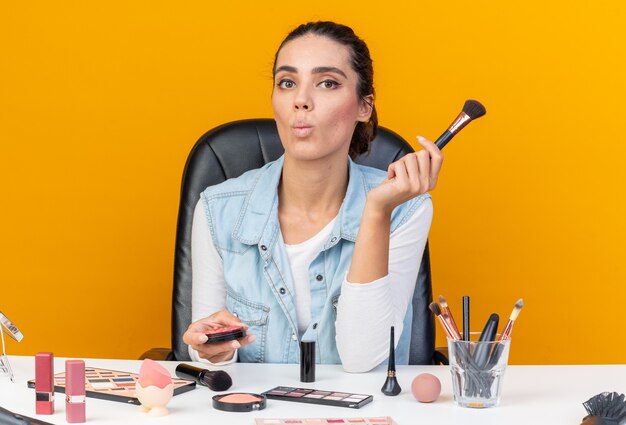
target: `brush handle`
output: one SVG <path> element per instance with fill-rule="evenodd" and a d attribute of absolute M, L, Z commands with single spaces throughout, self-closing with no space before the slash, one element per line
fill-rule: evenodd
<path fill-rule="evenodd" d="M 453 330 L 448 322 L 447 322 L 442 314 L 436 316 L 443 328 L 448 338 L 452 340 L 459 340 L 461 339 Z"/>
<path fill-rule="evenodd" d="M 435 141 L 435 144 L 440 150 L 444 148 L 449 141 L 453 138 L 455 134 L 451 133 L 448 129 Z"/>
<path fill-rule="evenodd" d="M 479 342 L 473 354 L 476 363 L 479 369 L 483 370 L 488 362 L 493 344 L 486 342 L 494 341 L 499 321 L 499 316 L 496 314 L 492 314 L 489 318 L 479 338 Z"/>
<path fill-rule="evenodd" d="M 390 333 L 390 346 L 388 364 L 388 371 L 391 372 L 391 371 L 395 372 L 395 345 L 394 326 L 391 326 Z"/>
<path fill-rule="evenodd" d="M 193 380 L 200 384 L 204 385 L 203 378 L 204 374 L 209 371 L 205 369 L 182 363 L 176 367 L 175 372 L 176 376 L 182 379 Z"/>
<path fill-rule="evenodd" d="M 489 370 L 495 366 L 498 362 L 501 356 L 504 349 L 504 343 L 502 343 L 498 342 L 495 346 L 489 358 L 489 360 L 487 364 L 486 369 Z"/>
<path fill-rule="evenodd" d="M 458 340 L 462 339 L 462 338 L 455 321 L 452 315 L 451 311 L 449 307 L 444 307 L 443 310 L 444 318 L 446 319 L 454 333 L 457 337 Z"/>
<path fill-rule="evenodd" d="M 456 326 L 452 317 L 447 314 L 442 314 L 441 317 L 443 318 L 443 322 L 448 326 L 450 333 L 453 337 L 453 339 L 457 340 L 461 340 L 462 339 L 460 334 Z"/>
<path fill-rule="evenodd" d="M 514 321 L 513 320 L 509 320 L 506 325 L 500 337 L 500 341 L 510 339 L 510 334 L 511 334 L 514 323 Z"/>

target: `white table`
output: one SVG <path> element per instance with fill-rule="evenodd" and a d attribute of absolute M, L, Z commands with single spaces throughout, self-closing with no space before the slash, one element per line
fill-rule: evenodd
<path fill-rule="evenodd" d="M 398 366 L 398 380 L 404 391 L 396 397 L 386 397 L 380 391 L 387 371 L 382 366 L 367 374 L 347 374 L 339 366 L 329 365 L 317 366 L 316 382 L 307 384 L 299 383 L 299 365 L 253 364 L 237 364 L 223 367 L 233 378 L 234 385 L 228 392 L 234 391 L 259 393 L 279 385 L 370 394 L 374 395 L 374 401 L 360 409 L 353 409 L 268 400 L 266 409 L 258 412 L 242 413 L 229 413 L 213 409 L 211 404 L 214 393 L 207 388 L 199 386 L 194 390 L 174 397 L 168 406 L 171 415 L 164 417 L 151 417 L 138 411 L 138 406 L 96 399 L 87 398 L 87 424 L 184 424 L 199 423 L 211 425 L 232 424 L 254 425 L 254 417 L 282 418 L 287 417 L 358 417 L 391 416 L 400 424 L 457 424 L 470 425 L 505 424 L 509 425 L 522 424 L 579 425 L 586 412 L 581 403 L 596 394 L 605 391 L 626 392 L 626 365 L 558 366 L 511 366 L 506 370 L 501 405 L 490 409 L 471 409 L 458 407 L 452 402 L 450 373 L 446 366 Z M 34 390 L 27 388 L 26 382 L 34 377 L 34 357 L 9 356 L 16 380 L 14 384 L 6 377 L 0 377 L 0 406 L 15 412 L 56 424 L 66 424 L 64 395 L 56 394 L 55 415 L 35 416 L 34 411 Z M 410 391 L 411 381 L 418 373 L 428 372 L 437 376 L 442 382 L 442 394 L 436 403 L 422 404 L 415 401 Z M 86 359 L 86 365 L 138 373 L 141 361 L 123 360 Z M 65 359 L 57 358 L 55 362 L 55 372 L 63 371 Z M 174 369 L 179 362 L 162 362 L 164 366 L 174 374 Z"/>

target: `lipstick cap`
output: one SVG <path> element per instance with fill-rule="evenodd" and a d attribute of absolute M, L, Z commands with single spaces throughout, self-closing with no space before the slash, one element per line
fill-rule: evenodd
<path fill-rule="evenodd" d="M 315 364 L 316 360 L 315 349 L 315 341 L 300 341 L 300 382 L 315 382 Z"/>
<path fill-rule="evenodd" d="M 66 385 L 66 419 L 68 423 L 82 423 L 86 421 L 85 406 L 85 365 L 83 360 L 67 360 L 65 363 Z"/>
<path fill-rule="evenodd" d="M 49 352 L 41 352 L 36 354 L 35 359 L 35 382 L 36 404 L 36 414 L 54 414 L 54 393 L 53 376 L 54 372 L 53 365 L 53 353 Z"/>
<path fill-rule="evenodd" d="M 85 395 L 85 364 L 83 360 L 66 360 L 65 364 L 66 378 L 66 394 L 73 396 L 81 396 Z"/>
<path fill-rule="evenodd" d="M 53 392 L 53 353 L 47 352 L 41 352 L 36 354 L 35 359 L 35 387 L 37 392 Z"/>

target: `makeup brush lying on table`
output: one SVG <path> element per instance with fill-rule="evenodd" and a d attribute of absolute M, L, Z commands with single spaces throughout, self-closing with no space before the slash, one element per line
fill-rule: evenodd
<path fill-rule="evenodd" d="M 176 376 L 182 379 L 186 379 L 196 381 L 198 384 L 209 387 L 212 391 L 224 391 L 228 389 L 232 386 L 232 379 L 228 373 L 221 370 L 211 371 L 193 366 L 188 364 L 180 363 L 175 370 Z"/>

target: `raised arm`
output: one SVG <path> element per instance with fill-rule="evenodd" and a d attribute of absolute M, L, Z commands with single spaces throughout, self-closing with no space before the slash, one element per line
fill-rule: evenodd
<path fill-rule="evenodd" d="M 406 156 L 389 167 L 387 179 L 369 193 L 356 242 L 351 266 L 343 285 L 339 302 L 336 326 L 337 332 L 337 346 L 344 368 L 350 372 L 366 372 L 385 360 L 389 342 L 389 326 L 395 326 L 398 337 L 402 331 L 402 324 L 414 287 L 432 216 L 432 205 L 429 198 L 424 200 L 408 221 L 390 237 L 391 213 L 395 207 L 434 188 L 436 184 L 443 158 L 440 151 L 430 141 L 419 139 L 425 150 Z"/>

